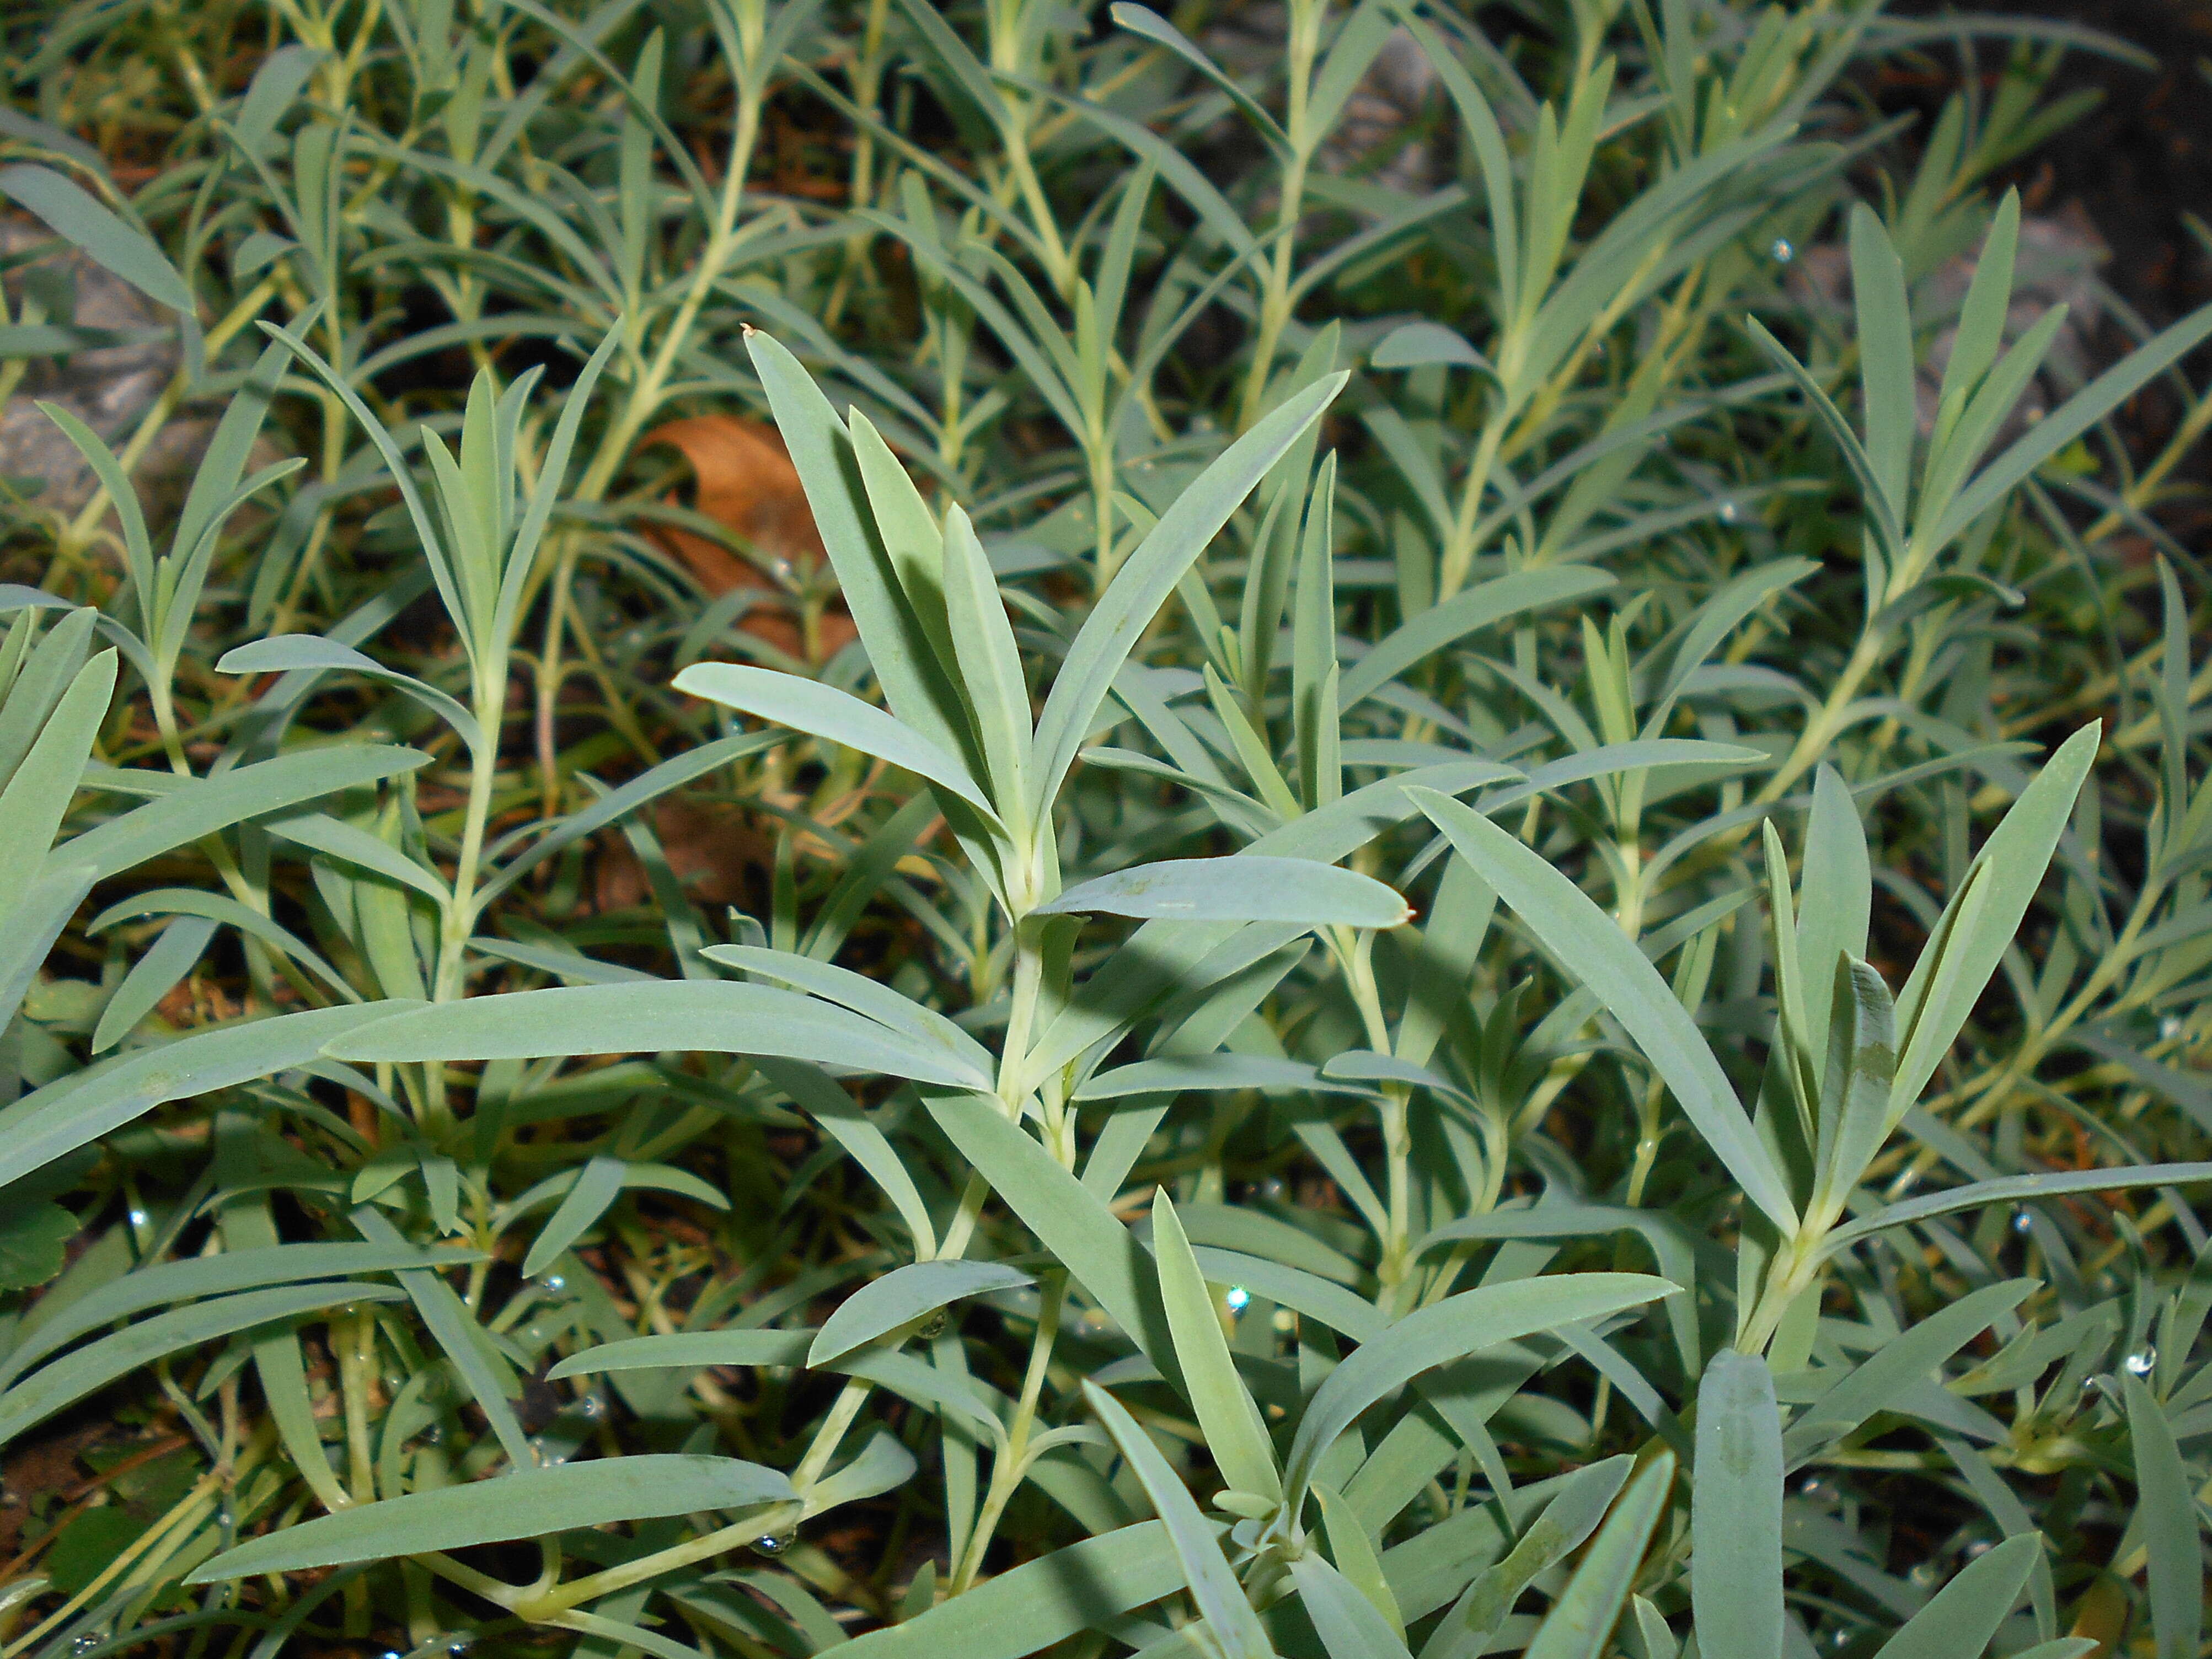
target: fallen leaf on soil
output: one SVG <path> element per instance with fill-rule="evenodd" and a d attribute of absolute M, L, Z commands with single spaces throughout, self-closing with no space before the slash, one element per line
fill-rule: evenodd
<path fill-rule="evenodd" d="M 641 447 L 666 444 L 683 453 L 696 479 L 695 509 L 720 524 L 762 562 L 809 571 L 823 559 L 823 547 L 794 466 L 775 430 L 763 423 L 730 415 L 713 415 L 670 422 L 644 435 Z M 784 587 L 765 571 L 714 540 L 672 525 L 646 526 L 645 536 L 687 565 L 711 595 L 720 596 L 741 588 L 780 592 Z M 792 657 L 805 657 L 798 619 L 789 610 L 763 606 L 748 612 L 737 625 L 745 632 Z M 820 652 L 825 660 L 856 636 L 850 617 L 838 608 L 823 617 Z"/>
<path fill-rule="evenodd" d="M 738 805 L 676 797 L 665 798 L 652 812 L 653 828 L 672 872 L 696 902 L 712 907 L 749 904 L 756 896 L 747 890 L 755 882 L 764 887 L 775 857 L 775 837 Z M 611 836 L 593 869 L 593 908 L 601 914 L 629 908 L 647 902 L 652 893 L 646 871 L 625 841 Z"/>

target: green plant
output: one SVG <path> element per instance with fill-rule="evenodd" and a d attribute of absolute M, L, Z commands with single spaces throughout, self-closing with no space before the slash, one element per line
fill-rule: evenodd
<path fill-rule="evenodd" d="M 947 18 L 931 6 L 423 4 L 41 12 L 0 191 L 178 320 L 175 375 L 118 452 L 61 410 L 99 493 L 14 529 L 41 583 L 0 589 L 0 842 L 16 854 L 0 1142 L 1 1441 L 116 1400 L 163 1431 L 37 1528 L 0 1586 L 6 1652 L 320 1649 L 754 1654 L 1572 1656 L 2198 1653 L 2212 1277 L 2204 1264 L 2207 804 L 2191 556 L 2160 524 L 2207 407 L 2179 373 L 2212 311 L 2147 340 L 2034 422 L 2014 422 L 2059 323 L 2010 332 L 2021 204 L 1984 184 L 2063 121 L 2040 95 L 2057 52 L 2016 45 L 1992 95 L 1958 94 L 1881 210 L 1852 193 L 1895 139 L 1848 125 L 1847 76 L 1923 38 L 1866 7 L 1540 6 L 1509 52 L 1449 7 L 1292 0 L 1265 84 L 1231 67 L 1206 8 L 1114 7 L 1110 31 L 1025 0 Z M 825 558 L 672 501 L 648 431 L 736 404 L 774 420 Z M 1330 146 L 1384 50 L 1419 58 L 1436 92 L 1398 138 L 1429 149 L 1439 183 L 1413 192 Z M 176 84 L 163 164 L 135 197 L 76 132 L 154 67 Z M 227 398 L 161 556 L 130 474 L 181 411 Z M 15 363 L 94 345 L 46 278 L 19 282 L 0 346 Z M 2148 388 L 2180 402 L 2166 447 L 2102 464 L 2087 441 Z M 1778 279 L 1840 217 L 1851 325 Z M 674 799 L 759 853 L 702 903 Z M 761 584 L 705 594 L 653 531 L 726 544 Z M 1956 317 L 1927 316 L 1932 270 L 1977 258 Z M 797 655 L 741 626 L 753 608 L 792 613 Z M 822 120 L 850 143 L 805 172 Z M 234 89 L 231 40 L 264 33 Z"/>

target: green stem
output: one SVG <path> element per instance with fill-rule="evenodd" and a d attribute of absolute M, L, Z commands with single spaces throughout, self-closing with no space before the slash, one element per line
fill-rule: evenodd
<path fill-rule="evenodd" d="M 957 1597 L 973 1586 L 1004 1510 L 1034 1461 L 1026 1455 L 1064 1306 L 1066 1274 L 1055 1272 L 1047 1274 L 1041 1295 L 1038 1321 L 1022 1392 L 1004 1449 L 994 1462 L 992 1481 L 949 1589 Z"/>

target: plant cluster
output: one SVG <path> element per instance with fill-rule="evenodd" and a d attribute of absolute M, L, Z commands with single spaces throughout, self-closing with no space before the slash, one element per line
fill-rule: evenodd
<path fill-rule="evenodd" d="M 159 309 L 172 378 L 124 432 L 51 404 L 91 493 L 10 488 L 0 703 L 0 1435 L 17 1474 L 0 1654 L 309 1652 L 1253 1659 L 2198 1656 L 2212 1437 L 2212 1255 L 2191 1199 L 2212 1182 L 2212 830 L 2196 557 L 2165 527 L 2211 406 L 2183 372 L 2212 311 L 2131 339 L 2083 385 L 2055 372 L 2008 175 L 2076 111 L 2043 95 L 2069 33 L 1889 21 L 1874 2 L 1290 0 L 1271 9 L 874 0 L 83 0 L 11 14 L 0 190 L 43 231 L 6 256 L 0 393 L 123 342 L 80 320 L 62 253 Z M 1912 147 L 1863 93 L 1869 70 L 1956 46 L 1960 88 Z M 218 411 L 180 501 L 142 500 L 133 475 L 200 411 Z M 63 1445 L 93 1477 L 21 1488 Z"/>

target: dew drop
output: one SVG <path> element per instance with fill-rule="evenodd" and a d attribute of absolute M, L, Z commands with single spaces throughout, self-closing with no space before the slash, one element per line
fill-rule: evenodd
<path fill-rule="evenodd" d="M 148 1212 L 142 1209 L 134 1207 L 129 1212 L 129 1221 L 134 1228 L 142 1229 L 149 1224 L 149 1218 Z"/>
<path fill-rule="evenodd" d="M 443 1644 L 445 1651 L 452 1655 L 460 1655 L 468 1652 L 474 1644 L 475 1639 L 474 1635 L 465 1632 L 453 1634 L 446 1638 Z"/>
<path fill-rule="evenodd" d="M 1229 1288 L 1224 1298 L 1228 1307 L 1232 1314 L 1239 1314 L 1249 1305 L 1250 1296 L 1249 1291 L 1240 1286 Z"/>
<path fill-rule="evenodd" d="M 2014 1231 L 2024 1236 L 2032 1231 L 2033 1217 L 2026 1208 L 2015 1210 L 2012 1224 Z"/>
<path fill-rule="evenodd" d="M 82 1655 L 91 1652 L 101 1645 L 101 1638 L 92 1634 L 83 1634 L 75 1638 L 70 1644 L 71 1654 Z"/>
<path fill-rule="evenodd" d="M 763 1534 L 752 1540 L 750 1547 L 755 1553 L 771 1558 L 780 1557 L 788 1551 L 796 1540 L 796 1534 L 792 1532 L 777 1534 Z"/>
<path fill-rule="evenodd" d="M 1923 1560 L 1912 1567 L 1907 1574 L 1908 1581 L 1917 1588 L 1926 1589 L 1931 1588 L 1939 1583 L 1943 1576 L 1940 1565 L 1933 1560 Z"/>
<path fill-rule="evenodd" d="M 1987 1540 L 1977 1540 L 1968 1545 L 1964 1552 L 1966 1558 L 1969 1560 L 1976 1559 L 1987 1553 L 1994 1547 L 1992 1542 Z"/>
<path fill-rule="evenodd" d="M 2161 1017 L 2159 1027 L 2160 1040 L 2172 1041 L 2179 1036 L 2184 1030 L 2184 1024 L 2179 1016 L 2169 1013 Z"/>
<path fill-rule="evenodd" d="M 1777 264 L 1788 264 L 1794 259 L 1796 252 L 1791 243 L 1785 239 L 1778 238 L 1771 245 L 1770 254 Z"/>
<path fill-rule="evenodd" d="M 2128 1354 L 2123 1361 L 2124 1367 L 2130 1374 L 2138 1377 L 2148 1376 L 2154 1368 L 2157 1358 L 2155 1349 L 2147 1343 L 2142 1350 Z"/>
<path fill-rule="evenodd" d="M 584 1395 L 577 1403 L 576 1409 L 578 1414 L 588 1420 L 595 1420 L 605 1415 L 606 1409 L 605 1402 L 597 1393 Z"/>
<path fill-rule="evenodd" d="M 550 1273 L 542 1277 L 539 1282 L 541 1288 L 549 1293 L 558 1294 L 565 1290 L 567 1283 L 564 1276 L 557 1273 Z"/>
<path fill-rule="evenodd" d="M 1735 501 L 1724 501 L 1719 506 L 1717 514 L 1720 521 L 1725 524 L 1735 524 L 1740 517 L 1740 508 Z"/>
<path fill-rule="evenodd" d="M 1279 1201 L 1285 1196 L 1287 1190 L 1285 1184 L 1280 1177 L 1270 1176 L 1261 1183 L 1260 1194 L 1262 1198 L 1273 1201 Z"/>

